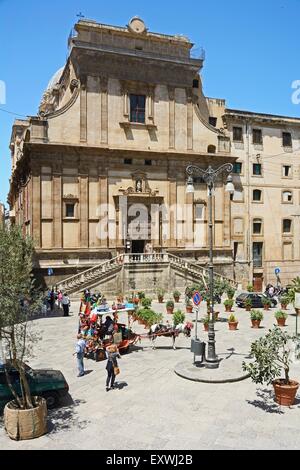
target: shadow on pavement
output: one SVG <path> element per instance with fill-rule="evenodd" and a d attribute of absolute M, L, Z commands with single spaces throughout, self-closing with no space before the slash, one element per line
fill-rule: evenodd
<path fill-rule="evenodd" d="M 126 387 L 128 387 L 128 384 L 125 382 L 115 382 L 114 387 L 116 389 L 121 390 Z"/>
<path fill-rule="evenodd" d="M 79 429 L 85 429 L 88 425 L 90 421 L 80 419 L 77 414 L 76 409 L 78 407 L 82 404 L 86 404 L 86 400 L 73 400 L 71 396 L 67 395 L 62 401 L 62 405 L 58 408 L 48 411 L 48 430 L 49 434 L 54 434 L 74 428 Z"/>
<path fill-rule="evenodd" d="M 247 402 L 251 405 L 264 411 L 271 414 L 277 414 L 281 415 L 284 414 L 283 408 L 274 401 L 274 392 L 270 390 L 264 389 L 258 389 L 256 393 L 258 398 L 257 400 L 252 400 L 254 401 L 247 400 Z"/>

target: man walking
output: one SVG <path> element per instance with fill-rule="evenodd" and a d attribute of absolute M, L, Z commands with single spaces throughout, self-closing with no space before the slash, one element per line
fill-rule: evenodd
<path fill-rule="evenodd" d="M 70 299 L 66 293 L 62 295 L 62 303 L 64 314 L 65 317 L 69 316 L 69 313 Z"/>
<path fill-rule="evenodd" d="M 81 377 L 85 375 L 84 368 L 84 363 L 83 363 L 86 345 L 86 344 L 83 338 L 82 334 L 78 334 L 77 337 L 78 341 L 76 345 L 76 352 L 75 351 L 74 356 L 76 353 L 77 358 L 78 373 L 78 377 Z"/>

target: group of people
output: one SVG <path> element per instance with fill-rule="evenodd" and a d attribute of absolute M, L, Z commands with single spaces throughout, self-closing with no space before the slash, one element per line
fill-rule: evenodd
<path fill-rule="evenodd" d="M 70 303 L 70 299 L 67 293 L 63 293 L 62 291 L 58 290 L 54 290 L 54 288 L 48 290 L 47 294 L 44 298 L 43 309 L 45 314 L 49 309 L 51 313 L 52 312 L 56 309 L 61 310 L 62 307 L 64 314 L 64 316 L 69 316 Z"/>
<path fill-rule="evenodd" d="M 117 313 L 112 314 L 114 318 L 107 314 L 103 323 L 102 318 L 106 311 L 110 311 L 107 301 L 100 293 L 96 294 L 92 294 L 89 290 L 85 290 L 82 297 L 79 314 L 79 324 L 75 354 L 77 357 L 78 377 L 85 376 L 84 367 L 84 356 L 92 354 L 95 356 L 100 352 L 106 355 L 102 358 L 107 358 L 107 364 L 106 368 L 107 372 L 106 390 L 108 391 L 114 388 L 115 380 L 116 376 L 119 372 L 117 358 L 120 357 L 117 345 L 113 344 L 105 347 L 105 343 L 110 344 L 113 340 L 114 333 L 118 332 Z"/>

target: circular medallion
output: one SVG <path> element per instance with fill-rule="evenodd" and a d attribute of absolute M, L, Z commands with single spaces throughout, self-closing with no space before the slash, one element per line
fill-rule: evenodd
<path fill-rule="evenodd" d="M 130 30 L 131 31 L 137 34 L 141 34 L 146 32 L 146 26 L 143 20 L 138 17 L 135 17 L 131 19 L 128 26 Z"/>

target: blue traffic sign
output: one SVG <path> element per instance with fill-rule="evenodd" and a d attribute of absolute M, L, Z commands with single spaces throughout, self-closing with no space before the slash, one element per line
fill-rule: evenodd
<path fill-rule="evenodd" d="M 53 276 L 54 272 L 52 268 L 49 268 L 48 271 L 48 276 Z"/>
<path fill-rule="evenodd" d="M 202 297 L 200 293 L 199 292 L 195 292 L 193 296 L 193 301 L 196 306 L 199 306 L 200 305 L 202 301 Z"/>
<path fill-rule="evenodd" d="M 281 269 L 280 268 L 276 268 L 275 270 L 275 274 L 278 275 L 281 273 Z"/>

